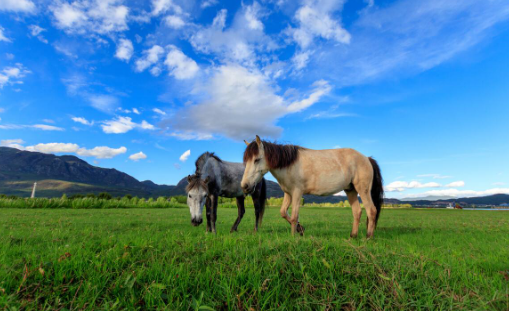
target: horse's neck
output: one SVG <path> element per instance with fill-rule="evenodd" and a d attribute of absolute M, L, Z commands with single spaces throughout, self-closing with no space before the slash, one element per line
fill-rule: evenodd
<path fill-rule="evenodd" d="M 211 181 L 213 181 L 217 182 L 220 177 L 220 172 L 221 170 L 220 163 L 216 160 L 212 158 L 209 158 L 205 163 L 201 169 L 200 174 L 203 179 L 207 178 L 208 176 Z"/>
<path fill-rule="evenodd" d="M 292 187 L 292 185 L 288 170 L 288 168 L 284 168 L 280 169 L 272 169 L 270 170 L 271 174 L 275 177 L 283 191 L 286 192 L 290 191 Z"/>

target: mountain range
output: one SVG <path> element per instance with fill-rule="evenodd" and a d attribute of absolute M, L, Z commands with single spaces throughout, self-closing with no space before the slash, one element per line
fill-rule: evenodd
<path fill-rule="evenodd" d="M 30 196 L 34 182 L 37 182 L 37 197 L 58 197 L 65 193 L 66 195 L 108 192 L 114 196 L 122 196 L 128 194 L 133 196 L 148 197 L 185 195 L 185 188 L 187 184 L 186 176 L 175 185 L 159 185 L 149 180 L 140 181 L 129 175 L 114 169 L 96 167 L 77 157 L 69 155 L 57 156 L 52 154 L 24 151 L 8 147 L 0 147 L 0 194 L 13 195 L 26 197 Z M 430 205 L 439 204 L 444 205 L 455 202 L 462 204 L 488 204 L 499 205 L 503 203 L 509 203 L 509 195 L 500 194 L 486 197 L 468 198 L 417 198 L 409 200 L 386 199 L 386 203 L 395 204 L 409 203 L 413 205 Z M 346 196 L 327 196 L 323 197 L 307 195 L 303 197 L 306 202 L 322 203 L 326 202 L 335 203 L 346 200 Z M 267 180 L 267 197 L 283 197 L 283 192 L 277 183 Z"/>

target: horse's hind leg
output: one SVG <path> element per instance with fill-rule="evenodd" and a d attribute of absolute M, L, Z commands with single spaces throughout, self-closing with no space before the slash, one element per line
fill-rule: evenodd
<path fill-rule="evenodd" d="M 296 232 L 300 233 L 301 237 L 304 233 L 304 227 L 300 225 L 299 220 L 299 211 L 301 202 L 302 194 L 299 190 L 292 195 L 292 212 L 290 221 L 291 223 L 292 235 L 295 235 L 295 231 Z"/>
<path fill-rule="evenodd" d="M 207 197 L 205 205 L 206 210 L 206 214 L 207 222 L 206 232 L 210 232 L 212 231 L 211 226 L 211 220 L 212 206 L 211 201 L 209 197 Z"/>
<path fill-rule="evenodd" d="M 212 223 L 211 229 L 213 233 L 216 233 L 216 228 L 217 212 L 218 200 L 218 196 L 216 195 L 212 195 L 211 198 L 211 225 Z"/>
<path fill-rule="evenodd" d="M 367 213 L 368 218 L 367 235 L 366 237 L 369 239 L 373 237 L 374 231 L 376 224 L 376 219 L 377 211 L 375 206 L 372 200 L 370 187 L 362 187 L 364 188 L 358 190 L 363 203 Z"/>
<path fill-rule="evenodd" d="M 356 238 L 358 234 L 358 230 L 362 213 L 362 211 L 358 198 L 358 194 L 356 190 L 352 189 L 353 190 L 345 191 L 352 209 L 353 217 L 353 223 L 352 230 L 350 235 L 352 238 Z"/>
<path fill-rule="evenodd" d="M 291 197 L 288 193 L 284 193 L 284 196 L 282 205 L 280 211 L 281 217 L 283 217 L 285 219 L 291 224 L 291 220 L 289 215 L 288 214 L 288 209 L 291 203 Z"/>
<path fill-rule="evenodd" d="M 237 205 L 238 209 L 238 216 L 236 220 L 231 229 L 230 233 L 237 231 L 237 228 L 241 221 L 245 213 L 244 198 L 244 196 L 241 196 L 236 198 Z"/>

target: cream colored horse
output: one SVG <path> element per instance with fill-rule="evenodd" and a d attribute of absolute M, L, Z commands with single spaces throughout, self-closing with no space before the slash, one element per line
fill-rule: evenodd
<path fill-rule="evenodd" d="M 309 194 L 326 196 L 345 190 L 351 205 L 354 219 L 351 237 L 357 237 L 359 224 L 362 212 L 358 197 L 360 195 L 368 216 L 367 238 L 372 238 L 383 203 L 383 182 L 379 167 L 375 160 L 367 157 L 352 149 L 313 150 L 293 145 L 282 145 L 263 141 L 256 135 L 256 140 L 250 143 L 246 142 L 247 146 L 244 155 L 245 170 L 241 183 L 241 188 L 248 194 L 269 170 L 277 180 L 285 194 L 281 210 L 281 216 L 291 224 L 292 234 L 297 231 L 303 234 L 304 229 L 299 223 L 299 210 L 302 195 Z M 292 213 L 290 218 L 287 211 L 291 203 Z"/>

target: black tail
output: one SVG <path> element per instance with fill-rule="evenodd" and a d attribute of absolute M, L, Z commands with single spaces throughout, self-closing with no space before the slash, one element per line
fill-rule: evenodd
<path fill-rule="evenodd" d="M 266 204 L 267 195 L 267 191 L 266 182 L 265 178 L 262 178 L 262 185 L 260 193 L 260 201 L 259 220 L 259 226 L 261 226 Z"/>
<path fill-rule="evenodd" d="M 376 224 L 380 215 L 382 206 L 384 201 L 384 195 L 383 180 L 380 168 L 378 164 L 374 159 L 370 157 L 369 159 L 373 168 L 374 173 L 373 177 L 371 193 L 372 200 L 375 206 L 377 211 L 375 223 Z"/>

